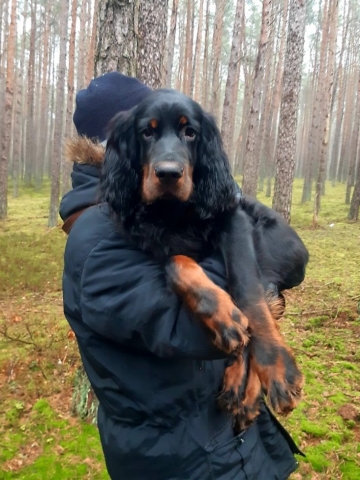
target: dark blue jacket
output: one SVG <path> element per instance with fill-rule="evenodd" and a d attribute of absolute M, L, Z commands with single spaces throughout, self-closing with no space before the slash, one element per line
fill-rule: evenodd
<path fill-rule="evenodd" d="M 113 480 L 285 480 L 297 465 L 292 452 L 299 452 L 287 433 L 265 407 L 254 425 L 234 438 L 229 414 L 218 409 L 217 400 L 225 365 L 224 354 L 214 347 L 202 325 L 187 312 L 176 295 L 167 289 L 164 271 L 149 255 L 130 246 L 118 232 L 107 205 L 103 204 L 88 209 L 74 224 L 66 244 L 63 286 L 65 316 L 76 335 L 85 369 L 99 401 L 98 424 L 108 472 Z M 210 278 L 221 287 L 226 288 L 225 271 L 220 255 L 215 254 L 201 263 Z M 67 195 L 66 204 L 70 212 L 82 207 L 83 195 L 77 193 L 76 175 L 72 175 L 74 190 Z M 87 167 L 75 166 L 83 175 Z M 64 207 L 61 215 L 66 218 Z"/>

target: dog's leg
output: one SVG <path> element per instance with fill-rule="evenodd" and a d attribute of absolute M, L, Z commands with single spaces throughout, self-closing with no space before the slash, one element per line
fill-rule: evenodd
<path fill-rule="evenodd" d="M 213 342 L 218 348 L 227 353 L 241 352 L 243 348 L 248 342 L 248 335 L 247 333 L 248 321 L 245 315 L 236 307 L 228 294 L 223 290 L 215 285 L 207 276 L 201 267 L 191 258 L 182 255 L 178 255 L 171 258 L 166 267 L 168 282 L 175 292 L 181 297 L 188 308 L 197 317 L 201 319 L 206 326 L 213 334 Z"/>
<path fill-rule="evenodd" d="M 230 388 L 227 381 L 227 375 L 234 377 L 234 372 L 226 371 L 222 398 L 228 400 L 228 408 L 236 412 L 239 400 L 243 411 L 239 414 L 245 418 L 239 421 L 245 424 L 259 411 L 261 390 L 257 388 L 258 384 L 255 377 L 259 379 L 262 389 L 267 395 L 270 406 L 279 413 L 285 414 L 294 409 L 300 400 L 303 378 L 298 368 L 294 357 L 290 349 L 286 344 L 279 330 L 277 322 L 271 312 L 260 280 L 255 252 L 253 247 L 250 227 L 244 214 L 239 208 L 228 216 L 221 242 L 221 247 L 225 260 L 228 276 L 230 294 L 236 305 L 244 312 L 248 319 L 251 338 L 249 347 L 250 351 L 247 369 L 238 367 L 238 373 L 242 380 L 238 384 L 238 398 L 234 398 L 234 391 L 229 396 Z M 236 362 L 230 367 L 233 371 L 240 362 Z"/>

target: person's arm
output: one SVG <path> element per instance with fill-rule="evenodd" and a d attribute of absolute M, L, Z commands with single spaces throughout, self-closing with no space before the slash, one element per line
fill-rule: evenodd
<path fill-rule="evenodd" d="M 172 292 L 166 284 L 165 269 L 154 261 L 149 255 L 129 247 L 124 243 L 112 242 L 109 237 L 101 241 L 89 254 L 84 265 L 81 278 L 81 292 L 80 299 L 82 319 L 85 324 L 99 334 L 121 345 L 148 351 L 160 357 L 190 357 L 202 359 L 212 359 L 223 358 L 227 355 L 213 345 L 210 332 L 205 329 L 200 320 L 190 315 L 176 294 Z M 214 256 L 202 261 L 202 266 L 209 277 L 221 287 L 225 287 L 225 270 L 220 257 Z"/>
<path fill-rule="evenodd" d="M 279 213 L 256 200 L 244 194 L 241 200 L 241 207 L 250 218 L 253 228 L 253 236 L 255 249 L 258 263 L 264 283 L 275 284 L 279 291 L 292 288 L 298 285 L 304 280 L 306 267 L 309 259 L 309 253 L 301 239 L 292 227 L 288 225 Z"/>

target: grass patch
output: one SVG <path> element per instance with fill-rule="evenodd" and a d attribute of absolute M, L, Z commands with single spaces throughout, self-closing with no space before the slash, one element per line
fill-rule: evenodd
<path fill-rule="evenodd" d="M 72 417 L 69 412 L 71 392 L 79 359 L 76 347 L 62 312 L 61 283 L 63 253 L 66 237 L 59 227 L 47 229 L 48 203 L 48 190 L 39 193 L 24 189 L 18 199 L 9 199 L 9 219 L 0 223 L 0 384 L 3 406 L 0 410 L 0 477 L 6 479 L 43 480 L 107 479 L 96 428 Z M 307 456 L 300 460 L 299 470 L 291 477 L 295 480 L 356 480 L 360 478 L 360 422 L 356 412 L 360 412 L 360 317 L 358 304 L 360 299 L 360 223 L 347 222 L 348 206 L 344 205 L 345 186 L 326 184 L 326 196 L 322 198 L 320 228 L 312 229 L 312 203 L 300 205 L 302 181 L 295 181 L 292 224 L 296 228 L 310 251 L 311 257 L 306 280 L 299 288 L 287 293 L 287 314 L 280 327 L 293 348 L 306 380 L 304 397 L 299 407 L 283 421 Z M 259 199 L 270 206 L 271 201 L 260 192 Z"/>

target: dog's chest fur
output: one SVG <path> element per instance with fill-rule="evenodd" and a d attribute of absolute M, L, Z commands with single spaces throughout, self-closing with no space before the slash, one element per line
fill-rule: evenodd
<path fill-rule="evenodd" d="M 132 242 L 136 244 L 142 250 L 151 252 L 157 259 L 164 260 L 174 255 L 186 255 L 198 261 L 210 254 L 219 242 L 219 231 L 217 227 L 217 223 L 214 218 L 203 220 L 202 221 L 192 205 L 179 205 L 175 202 L 159 202 L 155 204 L 148 206 L 141 205 L 131 217 L 129 217 L 122 222 L 123 229 Z"/>

